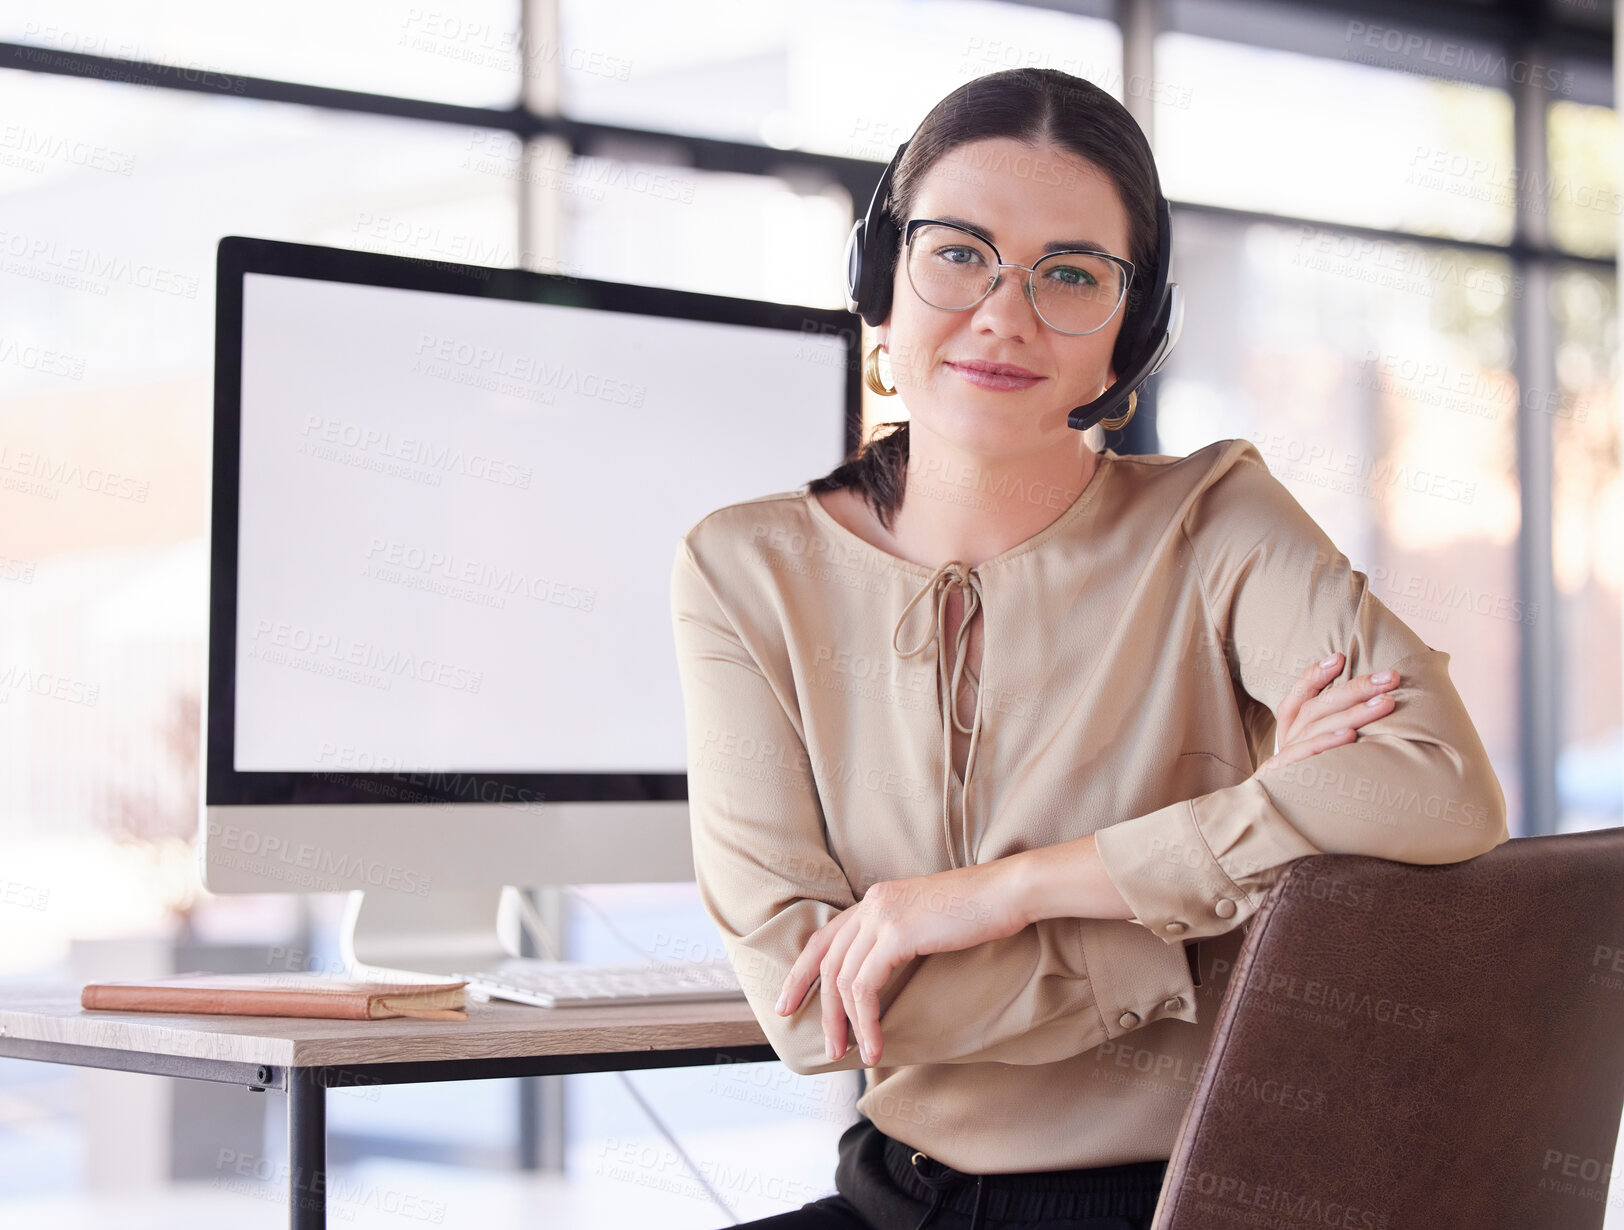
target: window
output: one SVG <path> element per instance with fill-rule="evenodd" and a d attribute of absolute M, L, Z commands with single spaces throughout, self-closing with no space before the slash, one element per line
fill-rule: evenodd
<path fill-rule="evenodd" d="M 196 701 L 206 632 L 207 562 L 204 544 L 212 396 L 215 246 L 222 234 L 240 234 L 396 252 L 425 258 L 512 263 L 518 218 L 512 181 L 469 168 L 469 149 L 488 140 L 480 130 L 33 73 L 0 71 L 0 109 L 30 141 L 0 165 L 0 398 L 7 483 L 0 487 L 0 660 L 77 681 L 87 704 L 34 694 L 0 706 L 0 730 L 17 754 L 3 780 L 13 874 L 54 865 L 56 843 L 114 824 L 127 794 L 181 809 L 179 790 L 195 786 L 165 744 L 178 696 Z M 128 855 L 108 844 L 86 854 L 51 910 L 20 920 L 3 960 L 14 969 L 36 969 L 66 955 L 68 935 L 85 922 L 73 899 L 100 918 L 115 900 L 144 914 L 161 904 L 162 867 L 128 869 Z M 43 480 L 13 481 L 25 455 L 44 460 Z M 118 475 L 98 488 L 56 477 L 67 471 Z M 195 803 L 176 824 L 187 834 L 196 828 Z"/>
<path fill-rule="evenodd" d="M 1501 89 L 1436 80 L 1415 74 L 1171 32 L 1157 38 L 1158 77 L 1167 84 L 1154 112 L 1157 157 L 1167 197 L 1247 210 L 1503 244 L 1511 237 L 1515 200 L 1494 183 L 1512 167 L 1512 104 Z"/>
<path fill-rule="evenodd" d="M 561 267 L 579 276 L 821 307 L 844 308 L 843 252 L 854 209 L 848 192 L 831 180 L 809 179 L 797 185 L 774 177 L 702 171 L 669 162 L 650 162 L 630 150 L 627 157 L 572 156 L 557 142 L 548 138 L 531 144 L 523 175 L 532 186 L 536 233 L 556 232 L 561 238 Z M 506 157 L 516 161 L 518 142 L 510 137 Z"/>
<path fill-rule="evenodd" d="M 1450 248 L 1365 240 L 1331 228 L 1239 222 L 1180 209 L 1174 217 L 1179 281 L 1188 293 L 1184 334 L 1166 366 L 1157 404 L 1162 451 L 1180 456 L 1222 437 L 1252 439 L 1270 468 L 1370 582 L 1371 591 L 1431 646 L 1454 654 L 1453 680 L 1484 739 L 1517 821 L 1518 602 L 1514 553 L 1521 514 L 1515 462 L 1515 383 L 1511 376 L 1511 306 L 1520 289 L 1504 259 Z"/>
<path fill-rule="evenodd" d="M 1624 725 L 1616 682 L 1623 673 L 1624 624 L 1619 609 L 1624 570 L 1617 534 L 1624 521 L 1624 484 L 1620 477 L 1616 279 L 1589 268 L 1568 267 L 1557 270 L 1551 298 L 1557 326 L 1557 387 L 1547 395 L 1531 389 L 1523 399 L 1524 413 L 1549 413 L 1554 440 L 1553 546 L 1558 608 L 1555 614 L 1560 639 L 1562 740 L 1557 768 L 1562 830 L 1624 825 Z"/>
<path fill-rule="evenodd" d="M 38 0 L 0 10 L 0 38 L 51 50 L 167 65 L 188 80 L 238 74 L 398 96 L 480 106 L 511 106 L 518 101 L 521 67 L 532 74 L 558 49 L 538 44 L 522 48 L 518 34 L 520 0 L 447 0 L 439 4 L 408 0 L 346 0 L 338 5 L 317 0 L 290 0 L 243 9 L 194 0 Z"/>
<path fill-rule="evenodd" d="M 935 102 L 968 79 L 1015 66 L 1053 67 L 1088 78 L 1120 99 L 1124 97 L 1118 29 L 1113 22 L 991 0 L 938 0 L 926 6 L 901 0 L 831 0 L 825 3 L 744 4 L 736 0 L 701 0 L 676 6 L 661 0 L 624 0 L 609 6 L 592 0 L 562 0 L 563 46 L 593 49 L 626 70 L 619 72 L 570 71 L 566 77 L 563 110 L 572 117 L 664 131 L 676 131 L 885 162 Z"/>
<path fill-rule="evenodd" d="M 1618 171 L 1619 127 L 1614 109 L 1568 101 L 1554 101 L 1549 108 L 1548 139 L 1549 177 L 1543 194 L 1536 185 L 1529 185 L 1534 208 L 1548 208 L 1553 242 L 1562 248 L 1579 255 L 1614 256 L 1624 205 Z"/>

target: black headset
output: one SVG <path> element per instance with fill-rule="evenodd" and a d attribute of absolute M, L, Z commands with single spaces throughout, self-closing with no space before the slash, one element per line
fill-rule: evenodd
<path fill-rule="evenodd" d="M 1104 417 L 1117 417 L 1141 384 L 1160 368 L 1178 340 L 1183 324 L 1183 296 L 1178 284 L 1167 281 L 1170 267 L 1170 211 L 1151 160 L 1158 224 L 1156 276 L 1149 300 L 1126 319 L 1113 349 L 1113 365 L 1119 377 L 1099 398 L 1068 413 L 1068 426 L 1084 431 Z M 899 234 L 887 208 L 892 177 L 909 143 L 902 142 L 880 178 L 865 216 L 856 220 L 848 238 L 845 255 L 846 306 L 871 326 L 878 326 L 889 315 Z"/>

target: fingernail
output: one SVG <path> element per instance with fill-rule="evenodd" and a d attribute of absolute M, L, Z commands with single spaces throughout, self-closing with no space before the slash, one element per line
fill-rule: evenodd
<path fill-rule="evenodd" d="M 1323 668 L 1333 666 L 1337 660 L 1338 654 L 1334 654 L 1322 660 L 1318 665 Z"/>
<path fill-rule="evenodd" d="M 835 1045 L 832 1040 L 826 1039 L 826 1057 L 831 1061 L 836 1058 Z"/>
<path fill-rule="evenodd" d="M 865 1064 L 872 1064 L 872 1054 L 867 1044 L 860 1046 L 860 1054 L 862 1059 Z"/>
<path fill-rule="evenodd" d="M 1386 670 L 1372 675 L 1372 682 L 1379 684 L 1386 683 L 1394 679 L 1394 672 L 1390 670 Z"/>
<path fill-rule="evenodd" d="M 787 993 L 780 996 L 776 1004 L 776 1011 L 780 1014 L 784 1014 L 787 1009 Z"/>
<path fill-rule="evenodd" d="M 1385 694 L 1371 697 L 1367 700 L 1366 705 L 1373 708 L 1381 706 L 1385 702 L 1386 698 Z"/>

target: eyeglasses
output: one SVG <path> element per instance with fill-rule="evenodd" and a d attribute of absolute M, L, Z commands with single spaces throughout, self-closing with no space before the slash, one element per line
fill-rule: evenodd
<path fill-rule="evenodd" d="M 1024 272 L 1026 295 L 1040 319 L 1060 333 L 1085 336 L 1105 326 L 1123 302 L 1135 268 L 1130 261 L 1103 252 L 1084 250 L 1050 253 L 1031 266 L 1002 262 L 996 248 L 984 237 L 952 224 L 922 218 L 909 220 L 905 228 L 906 269 L 910 285 L 926 304 L 943 310 L 966 311 L 978 305 L 1002 280 L 1004 268 Z"/>

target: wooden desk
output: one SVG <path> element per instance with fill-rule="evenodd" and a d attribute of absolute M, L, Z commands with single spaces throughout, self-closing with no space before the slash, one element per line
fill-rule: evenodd
<path fill-rule="evenodd" d="M 469 1001 L 466 1022 L 431 1022 L 402 1018 L 368 1021 L 90 1011 L 80 1008 L 77 984 L 11 986 L 0 992 L 0 1056 L 238 1084 L 260 1092 L 274 1088 L 288 1095 L 289 1225 L 295 1230 L 326 1226 L 325 1092 L 329 1087 L 446 1081 L 771 1061 L 777 1058 L 745 1000 L 552 1009 L 495 1001 Z"/>

